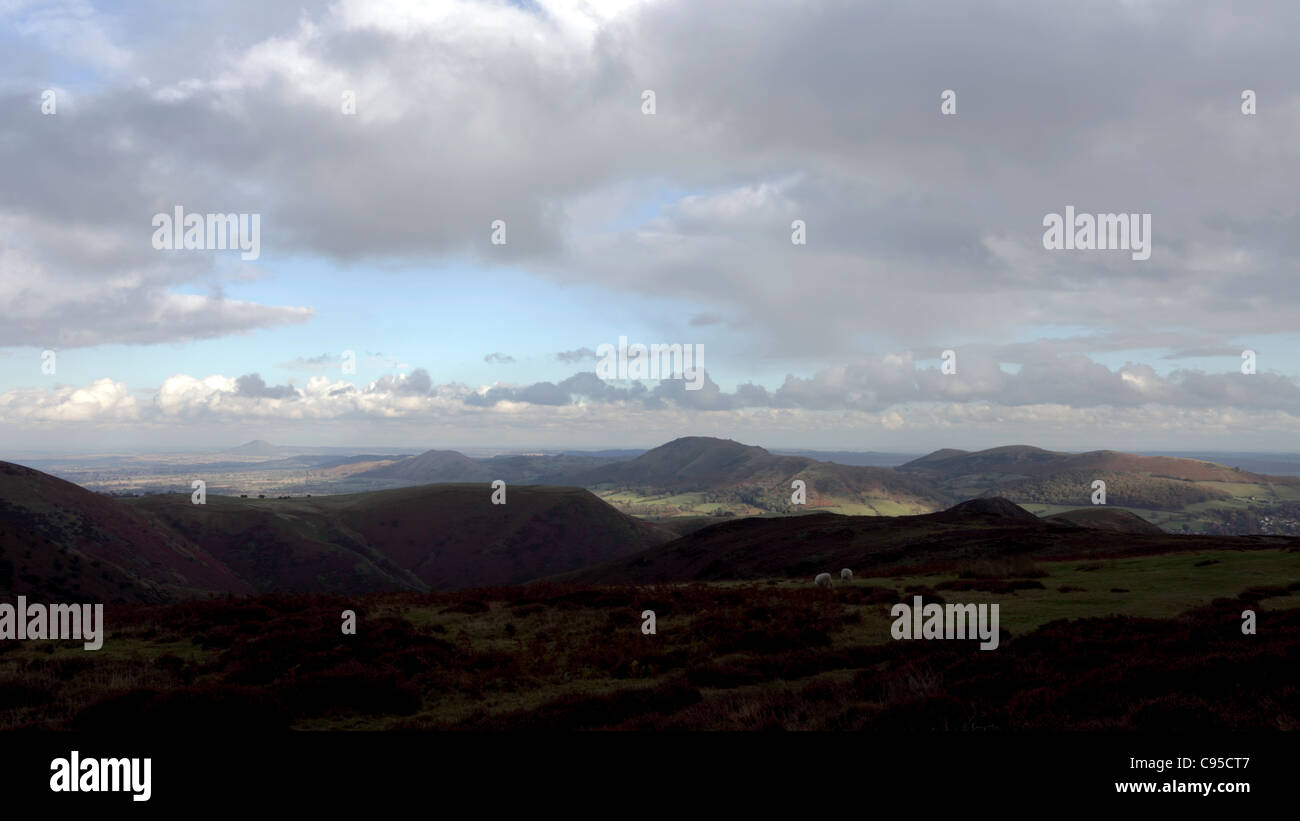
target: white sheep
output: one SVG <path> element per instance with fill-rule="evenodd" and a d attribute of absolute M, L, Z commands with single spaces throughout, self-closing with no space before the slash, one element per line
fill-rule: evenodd
<path fill-rule="evenodd" d="M 845 568 L 840 571 L 841 580 L 847 583 L 852 581 L 853 575 L 852 570 L 848 568 Z"/>
<path fill-rule="evenodd" d="M 824 572 L 817 575 L 814 580 L 815 585 L 824 588 L 831 588 L 832 584 L 832 578 L 830 574 Z"/>

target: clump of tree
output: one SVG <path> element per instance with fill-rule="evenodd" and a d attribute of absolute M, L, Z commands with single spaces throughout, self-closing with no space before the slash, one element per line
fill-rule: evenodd
<path fill-rule="evenodd" d="M 1106 483 L 1106 503 L 1110 505 L 1176 511 L 1195 504 L 1231 498 L 1231 494 L 1224 490 L 1196 482 L 1134 474 L 1074 471 L 1027 479 L 1000 486 L 996 493 L 1020 504 L 1086 505 L 1091 503 L 1092 482 L 1099 479 Z"/>

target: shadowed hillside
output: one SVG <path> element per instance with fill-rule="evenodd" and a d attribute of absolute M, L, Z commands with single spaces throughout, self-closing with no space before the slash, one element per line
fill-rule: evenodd
<path fill-rule="evenodd" d="M 353 593 L 427 589 L 418 579 L 398 566 L 310 499 L 296 500 L 260 500 L 209 495 L 206 505 L 193 505 L 187 495 L 161 494 L 152 496 L 120 500 L 123 505 L 152 516 L 213 555 L 258 591 Z"/>
<path fill-rule="evenodd" d="M 403 459 L 391 464 L 358 474 L 365 477 L 396 479 L 424 483 L 461 482 L 489 482 L 497 478 L 486 466 L 456 451 L 431 450 L 421 454 Z"/>
<path fill-rule="evenodd" d="M 473 459 L 455 451 L 432 450 L 418 455 L 404 458 L 359 474 L 363 478 L 389 479 L 422 484 L 502 480 L 510 484 L 548 484 L 571 485 L 582 472 L 617 460 L 617 456 L 597 454 L 559 454 L 509 455 L 480 459 Z"/>
<path fill-rule="evenodd" d="M 1128 511 L 1097 506 L 1090 508 L 1084 508 L 1068 511 L 1045 518 L 1046 521 L 1063 523 L 1088 528 L 1138 534 L 1160 534 L 1164 532 L 1157 526 Z"/>
<path fill-rule="evenodd" d="M 131 506 L 155 514 L 179 532 L 202 545 L 261 590 L 355 592 L 390 590 L 441 590 L 521 582 L 621 557 L 666 541 L 672 534 L 622 514 L 580 488 L 509 486 L 506 505 L 492 505 L 488 483 L 429 485 L 341 496 L 262 500 L 209 497 L 207 506 L 191 506 L 187 497 L 164 495 L 125 500 Z"/>
<path fill-rule="evenodd" d="M 527 486 L 509 487 L 506 505 L 491 505 L 488 485 L 436 485 L 339 498 L 337 512 L 340 521 L 434 590 L 517 583 L 625 556 L 666 541 L 671 535 L 656 527 L 618 512 L 583 488 Z"/>
<path fill-rule="evenodd" d="M 584 489 L 569 487 L 509 486 L 506 505 L 493 505 L 488 483 L 429 485 L 349 495 L 268 499 L 208 495 L 205 504 L 195 505 L 187 493 L 112 499 L 29 468 L 0 462 L 0 590 L 44 598 L 114 602 L 162 602 L 212 593 L 246 594 L 261 591 L 350 593 L 439 590 L 519 583 L 616 559 L 671 540 L 676 533 L 622 514 Z"/>
<path fill-rule="evenodd" d="M 204 591 L 250 593 L 254 590 L 213 556 L 153 518 L 110 499 L 44 473 L 7 462 L 0 462 L 0 589 L 37 598 L 110 602 L 151 602 L 171 600 Z"/>
<path fill-rule="evenodd" d="M 1160 456 L 1145 456 L 1106 450 L 1074 454 L 1050 451 L 1030 446 L 1016 445 L 971 452 L 944 449 L 899 466 L 897 470 L 954 490 L 963 489 L 971 495 L 990 493 L 996 488 L 1040 488 L 1064 475 L 1083 485 L 1073 493 L 1086 498 L 1091 480 L 1108 474 L 1133 476 L 1159 483 L 1269 483 L 1281 485 L 1300 485 L 1300 477 L 1267 476 L 1201 460 Z"/>
<path fill-rule="evenodd" d="M 1300 483 L 1300 477 L 1284 477 L 1266 476 L 1211 462 L 1187 458 L 1139 455 L 1107 450 L 1073 453 L 1057 452 L 1024 445 L 1013 445 L 971 452 L 948 449 L 941 450 L 899 466 L 898 471 L 933 479 L 950 480 L 956 477 L 980 474 L 1034 476 L 1070 471 L 1102 471 L 1147 474 L 1156 477 L 1189 481 L 1217 481 L 1222 482 L 1273 481 L 1290 484 Z"/>
<path fill-rule="evenodd" d="M 633 584 L 775 577 L 808 577 L 849 567 L 856 573 L 894 573 L 956 563 L 1025 557 L 1035 559 L 1095 556 L 1118 556 L 1224 548 L 1300 546 L 1300 540 L 1281 537 L 1229 537 L 1189 536 L 1088 527 L 1089 516 L 1062 522 L 1040 519 L 1004 499 L 978 499 L 933 514 L 893 517 L 842 516 L 826 513 L 766 519 L 748 519 L 714 525 L 626 559 L 562 576 L 565 582 L 600 584 Z M 1107 517 L 1101 524 L 1113 524 L 1115 519 Z"/>

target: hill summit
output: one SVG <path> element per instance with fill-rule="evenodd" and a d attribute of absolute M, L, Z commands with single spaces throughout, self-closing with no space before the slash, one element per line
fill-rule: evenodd
<path fill-rule="evenodd" d="M 595 469 L 586 478 L 589 482 L 598 483 L 607 481 L 670 488 L 702 488 L 742 482 L 778 462 L 796 468 L 810 461 L 796 457 L 775 457 L 761 447 L 747 445 L 728 439 L 693 436 L 678 438 L 651 450 L 632 460 Z"/>
<path fill-rule="evenodd" d="M 937 515 L 947 514 L 953 517 L 980 516 L 987 516 L 1038 522 L 1038 517 L 1011 501 L 1002 497 L 985 497 L 965 501 L 951 507 Z"/>
<path fill-rule="evenodd" d="M 259 439 L 255 439 L 233 448 L 228 449 L 225 453 L 253 456 L 268 456 L 268 457 L 280 455 L 281 448 L 265 440 Z"/>

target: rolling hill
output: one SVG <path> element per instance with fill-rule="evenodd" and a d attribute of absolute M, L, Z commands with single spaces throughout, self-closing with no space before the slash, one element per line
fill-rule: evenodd
<path fill-rule="evenodd" d="M 425 590 L 425 586 L 330 516 L 309 505 L 313 500 L 263 500 L 210 495 L 205 505 L 193 505 L 187 495 L 157 494 L 119 500 L 123 506 L 152 517 L 209 553 L 258 591 L 363 593 L 398 590 Z"/>
<path fill-rule="evenodd" d="M 111 498 L 29 468 L 0 461 L 0 590 L 58 601 L 167 602 L 211 593 L 298 592 L 354 593 L 443 590 L 518 583 L 616 559 L 671 540 L 673 532 L 622 514 L 584 489 L 571 487 L 509 486 L 506 505 L 491 505 L 488 483 L 427 485 L 348 495 L 266 499 L 208 495 L 205 505 L 194 505 L 188 493 Z"/>
<path fill-rule="evenodd" d="M 507 488 L 507 505 L 491 505 L 488 483 L 427 485 L 357 494 L 285 499 L 241 499 L 210 496 L 206 506 L 191 505 L 187 496 L 159 495 L 122 500 L 131 507 L 149 512 L 214 555 L 260 590 L 316 592 L 370 592 L 384 590 L 447 590 L 478 586 L 514 584 L 625 556 L 668 540 L 672 534 L 618 512 L 582 488 L 518 486 Z"/>
<path fill-rule="evenodd" d="M 456 451 L 440 450 L 431 450 L 398 461 L 392 464 L 366 471 L 357 475 L 370 478 L 395 479 L 423 484 L 462 482 L 489 482 L 497 478 L 486 466 Z"/>
<path fill-rule="evenodd" d="M 1186 482 L 1272 482 L 1282 484 L 1300 484 L 1300 477 L 1263 475 L 1201 460 L 1161 456 L 1146 456 L 1107 450 L 1074 453 L 1054 452 L 1031 446 L 1015 445 L 972 452 L 947 449 L 941 450 L 899 466 L 898 471 L 944 484 L 953 484 L 972 480 L 981 482 L 1041 478 L 1064 473 L 1125 473 Z"/>
<path fill-rule="evenodd" d="M 626 460 L 618 453 L 502 456 L 474 459 L 454 451 L 431 451 L 415 456 L 343 470 L 338 476 L 356 490 L 429 483 L 504 480 L 509 484 L 559 484 L 585 487 L 624 513 L 662 522 L 702 522 L 721 517 L 792 514 L 822 510 L 851 515 L 907 515 L 938 511 L 962 499 L 1000 496 L 1029 507 L 1036 515 L 1054 515 L 1090 504 L 1094 480 L 1106 482 L 1107 505 L 1127 509 L 1170 532 L 1300 534 L 1300 476 L 1270 476 L 1202 460 L 1159 455 L 1141 455 L 1104 450 L 1072 454 L 1019 444 L 974 451 L 944 448 L 893 468 L 822 461 L 805 455 L 779 454 L 727 439 L 693 436 L 676 439 Z M 808 494 L 803 506 L 792 502 L 792 482 L 803 480 Z M 318 470 L 315 477 L 329 481 L 332 474 Z"/>
<path fill-rule="evenodd" d="M 807 457 L 774 455 L 763 448 L 710 437 L 683 437 L 657 447 L 632 460 L 594 468 L 575 477 L 581 485 L 591 488 L 633 490 L 641 497 L 699 494 L 700 501 L 728 506 L 747 506 L 762 512 L 799 512 L 801 508 L 790 503 L 792 482 L 802 480 L 806 483 L 808 508 L 853 506 L 866 509 L 851 512 L 886 514 L 929 511 L 942 508 L 951 500 L 927 482 L 881 467 L 853 466 L 819 461 Z"/>
<path fill-rule="evenodd" d="M 1091 503 L 1093 481 L 1105 481 L 1107 506 L 1126 507 L 1168 531 L 1227 533 L 1268 532 L 1291 535 L 1300 534 L 1300 477 L 1265 475 L 1198 459 L 1140 455 L 1105 450 L 1076 453 L 1056 452 L 1019 444 L 974 452 L 944 449 L 899 466 L 897 471 L 931 483 L 940 491 L 959 498 L 999 495 L 1033 508 L 1034 513 L 1053 514 Z"/>
<path fill-rule="evenodd" d="M 209 494 L 206 505 L 192 505 L 188 493 L 110 498 L 30 468 L 0 462 L 0 590 L 58 599 L 134 602 L 170 601 L 208 593 L 425 591 L 512 584 L 567 574 L 592 583 L 797 576 L 846 565 L 858 572 L 1024 553 L 1036 556 L 1103 555 L 1201 549 L 1221 543 L 1213 536 L 1175 538 L 1153 528 L 1151 513 L 1210 517 L 1224 510 L 1277 521 L 1300 504 L 1300 478 L 1265 476 L 1204 461 L 1100 451 L 1072 455 L 1019 445 L 976 452 L 943 449 L 894 469 L 836 464 L 708 437 L 686 437 L 622 461 L 582 454 L 530 455 L 472 459 L 453 451 L 431 451 L 378 468 L 406 487 L 345 495 L 260 499 Z M 513 476 L 577 476 L 586 487 L 517 484 Z M 1087 505 L 1092 478 L 1106 478 L 1109 498 L 1105 508 Z M 508 476 L 508 505 L 491 505 L 489 481 Z M 628 515 L 628 509 L 654 516 L 682 508 L 714 514 L 663 518 L 660 523 Z M 790 485 L 798 479 L 807 484 L 807 507 L 790 505 Z M 343 467 L 373 464 L 378 457 L 329 457 Z M 412 484 L 430 476 L 474 478 L 469 483 Z M 752 518 L 713 524 L 736 509 Z"/>
<path fill-rule="evenodd" d="M 971 562 L 1024 558 L 1037 559 L 1114 556 L 1220 549 L 1230 542 L 1233 547 L 1300 547 L 1300 540 L 1281 537 L 1237 537 L 1181 536 L 1132 528 L 1117 529 L 1113 517 L 1096 518 L 1090 510 L 1074 520 L 1056 521 L 1041 519 L 1003 498 L 970 500 L 938 513 L 893 517 L 841 516 L 829 512 L 777 518 L 752 518 L 717 524 L 630 557 L 561 576 L 560 581 L 595 584 L 634 584 L 795 577 L 807 577 L 848 567 L 859 575 L 891 575 Z"/>
<path fill-rule="evenodd" d="M 794 479 L 806 481 L 809 508 L 834 508 L 849 512 L 889 515 L 939 510 L 952 500 L 924 481 L 886 468 L 822 462 L 805 456 L 775 455 L 762 448 L 710 437 L 683 437 L 629 459 L 619 459 L 620 453 L 519 455 L 474 459 L 454 451 L 430 451 L 354 474 L 353 478 L 377 480 L 397 484 L 505 481 L 509 484 L 575 485 L 598 491 L 606 501 L 623 511 L 654 518 L 678 515 L 782 513 L 799 512 L 790 502 Z"/>
<path fill-rule="evenodd" d="M 1159 534 L 1165 531 L 1130 511 L 1099 506 L 1089 508 L 1082 508 L 1045 517 L 1046 521 L 1063 523 L 1082 527 L 1126 533 L 1143 534 Z"/>
<path fill-rule="evenodd" d="M 506 505 L 492 505 L 487 485 L 436 485 L 367 494 L 336 500 L 338 520 L 434 590 L 519 583 L 625 556 L 668 540 L 672 535 L 653 525 L 620 513 L 583 488 L 536 486 L 509 487 Z"/>
<path fill-rule="evenodd" d="M 698 490 L 769 480 L 773 475 L 792 474 L 814 460 L 795 456 L 773 456 L 762 448 L 710 437 L 683 437 L 657 447 L 634 459 L 590 470 L 582 477 L 586 484 L 610 484 L 647 486 L 672 490 Z"/>
<path fill-rule="evenodd" d="M 0 461 L 0 590 L 57 601 L 150 602 L 169 601 L 204 592 L 252 593 L 254 589 L 213 556 L 156 520 L 114 500 L 31 468 Z"/>
<path fill-rule="evenodd" d="M 275 458 L 285 455 L 288 450 L 261 439 L 246 442 L 238 446 L 227 449 L 224 453 L 236 456 L 269 459 Z"/>
<path fill-rule="evenodd" d="M 470 458 L 456 451 L 432 450 L 409 457 L 356 474 L 361 478 L 383 479 L 422 484 L 466 482 L 488 482 L 499 479 L 511 484 L 548 484 L 557 485 L 576 484 L 573 480 L 586 470 L 616 461 L 616 456 L 592 454 L 505 455 L 479 459 Z"/>

